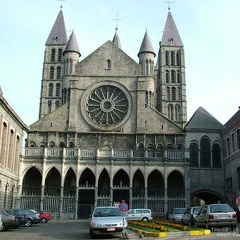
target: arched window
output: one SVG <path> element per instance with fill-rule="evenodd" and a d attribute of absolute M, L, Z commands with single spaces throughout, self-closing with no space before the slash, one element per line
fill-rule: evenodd
<path fill-rule="evenodd" d="M 58 49 L 58 62 L 61 62 L 62 58 L 62 49 Z"/>
<path fill-rule="evenodd" d="M 48 101 L 48 113 L 52 112 L 51 111 L 52 104 L 51 101 Z"/>
<path fill-rule="evenodd" d="M 174 87 L 172 87 L 172 100 L 176 100 L 176 88 Z"/>
<path fill-rule="evenodd" d="M 59 65 L 57 68 L 57 79 L 60 79 L 61 77 L 61 67 Z"/>
<path fill-rule="evenodd" d="M 210 143 L 209 139 L 205 138 L 204 137 L 201 141 L 200 146 L 200 167 L 203 168 L 210 168 L 211 166 L 211 150 Z"/>
<path fill-rule="evenodd" d="M 51 62 L 54 62 L 55 60 L 55 53 L 56 53 L 55 49 L 51 49 Z"/>
<path fill-rule="evenodd" d="M 198 160 L 199 162 L 198 157 L 198 147 L 197 143 L 191 143 L 190 146 L 190 167 L 199 167 L 198 164 Z"/>
<path fill-rule="evenodd" d="M 36 147 L 36 143 L 32 141 L 30 144 L 30 147 Z"/>
<path fill-rule="evenodd" d="M 52 140 L 49 144 L 49 147 L 54 148 L 55 146 L 55 144 Z"/>
<path fill-rule="evenodd" d="M 50 79 L 54 79 L 54 67 L 50 67 Z"/>
<path fill-rule="evenodd" d="M 171 83 L 175 83 L 175 77 L 176 79 L 175 75 L 175 71 L 173 69 L 171 72 Z"/>
<path fill-rule="evenodd" d="M 173 105 L 169 104 L 168 107 L 168 118 L 172 120 L 173 122 L 174 118 L 173 107 Z"/>
<path fill-rule="evenodd" d="M 180 83 L 180 71 L 178 69 L 177 74 L 177 83 Z"/>
<path fill-rule="evenodd" d="M 56 85 L 56 94 L 55 94 L 57 98 L 60 94 L 60 84 L 58 82 Z"/>
<path fill-rule="evenodd" d="M 176 118 L 175 121 L 180 121 L 181 120 L 180 115 L 180 105 L 177 104 L 175 107 L 175 114 Z"/>
<path fill-rule="evenodd" d="M 166 70 L 166 83 L 169 83 L 169 70 Z"/>
<path fill-rule="evenodd" d="M 111 60 L 109 59 L 107 59 L 107 69 L 111 69 L 112 67 Z"/>
<path fill-rule="evenodd" d="M 53 96 L 53 84 L 51 83 L 49 84 L 48 95 L 49 97 Z"/>
<path fill-rule="evenodd" d="M 212 148 L 212 156 L 213 168 L 221 168 L 222 166 L 221 152 L 220 145 L 218 144 L 214 144 Z"/>
<path fill-rule="evenodd" d="M 169 63 L 169 54 L 168 50 L 165 54 L 165 63 L 168 67 Z"/>
<path fill-rule="evenodd" d="M 180 54 L 181 53 L 177 52 L 176 57 L 177 62 L 177 66 L 180 66 Z"/>
<path fill-rule="evenodd" d="M 175 54 L 172 50 L 171 52 L 171 65 L 174 66 L 175 64 Z"/>
<path fill-rule="evenodd" d="M 59 101 L 56 101 L 55 104 L 55 108 L 58 108 L 59 106 Z"/>
<path fill-rule="evenodd" d="M 167 100 L 170 100 L 170 87 L 167 87 Z"/>

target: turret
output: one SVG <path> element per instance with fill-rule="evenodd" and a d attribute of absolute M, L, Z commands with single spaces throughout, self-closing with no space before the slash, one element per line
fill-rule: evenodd
<path fill-rule="evenodd" d="M 80 53 L 76 37 L 74 31 L 73 31 L 70 37 L 67 45 L 63 53 L 64 59 L 64 75 L 75 74 L 75 67 L 78 62 L 81 55 L 81 53 Z"/>
<path fill-rule="evenodd" d="M 154 69 L 154 58 L 156 55 L 154 52 L 151 41 L 147 32 L 147 30 L 146 30 L 141 46 L 138 55 L 139 59 L 139 63 L 141 66 L 143 76 L 144 75 L 153 75 Z"/>

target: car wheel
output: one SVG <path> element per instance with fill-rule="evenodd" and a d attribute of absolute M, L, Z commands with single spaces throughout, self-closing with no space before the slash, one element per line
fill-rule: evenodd
<path fill-rule="evenodd" d="M 91 239 L 94 239 L 95 238 L 95 234 L 93 233 L 91 229 L 90 230 L 90 235 Z"/>
<path fill-rule="evenodd" d="M 28 227 L 32 226 L 32 220 L 31 219 L 27 219 L 27 221 L 24 225 L 27 227 Z"/>
<path fill-rule="evenodd" d="M 43 223 L 47 223 L 48 222 L 46 218 L 42 218 L 41 221 Z"/>
<path fill-rule="evenodd" d="M 145 217 L 141 220 L 145 222 L 149 220 L 147 219 L 149 218 Z"/>
<path fill-rule="evenodd" d="M 209 229 L 209 227 L 208 222 L 205 222 L 205 228 L 208 229 Z"/>
<path fill-rule="evenodd" d="M 6 231 L 7 229 L 4 223 L 3 222 L 0 228 L 0 231 Z"/>

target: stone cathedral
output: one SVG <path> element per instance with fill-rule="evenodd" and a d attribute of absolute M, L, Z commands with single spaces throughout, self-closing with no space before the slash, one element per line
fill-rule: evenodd
<path fill-rule="evenodd" d="M 80 48 L 74 30 L 68 38 L 63 13 L 61 9 L 46 41 L 42 75 L 39 111 L 39 120 L 29 126 L 25 147 L 25 153 L 22 157 L 20 165 L 20 180 L 18 188 L 18 206 L 48 211 L 61 215 L 66 214 L 79 218 L 87 216 L 95 206 L 119 204 L 124 201 L 131 208 L 150 208 L 154 213 L 165 214 L 174 207 L 186 207 L 192 204 L 200 204 L 199 199 L 209 202 L 224 201 L 224 187 L 221 131 L 224 126 L 200 106 L 187 122 L 187 107 L 184 46 L 170 10 L 167 15 L 164 30 L 157 53 L 154 50 L 147 30 L 138 49 L 138 63 L 126 54 L 122 48 L 117 27 L 112 41 L 108 40 L 82 60 Z"/>

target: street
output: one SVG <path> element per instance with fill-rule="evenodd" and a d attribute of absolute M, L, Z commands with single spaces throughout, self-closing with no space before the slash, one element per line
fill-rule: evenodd
<path fill-rule="evenodd" d="M 90 239 L 89 232 L 88 220 L 80 220 L 58 221 L 51 221 L 47 223 L 41 223 L 32 225 L 32 227 L 19 227 L 16 229 L 10 229 L 4 232 L 0 232 L 0 240 L 24 240 L 28 239 L 41 240 L 81 240 Z M 237 231 L 231 232 L 233 231 L 225 231 L 221 230 L 214 232 L 207 236 L 188 236 L 180 237 L 176 235 L 168 235 L 165 239 L 172 239 L 195 240 L 197 239 L 202 240 L 208 239 L 215 240 L 240 239 L 240 234 L 238 233 L 239 227 L 239 223 Z M 139 239 L 138 234 L 131 231 L 127 229 L 129 239 Z M 143 239 L 150 240 L 158 240 L 164 238 L 143 237 Z M 103 237 L 99 239 L 115 239 L 110 237 Z"/>

